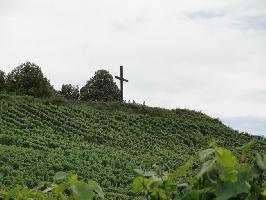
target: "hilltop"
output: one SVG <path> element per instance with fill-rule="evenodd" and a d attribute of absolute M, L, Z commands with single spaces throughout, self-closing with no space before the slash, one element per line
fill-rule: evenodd
<path fill-rule="evenodd" d="M 168 110 L 159 108 L 153 108 L 141 105 L 121 103 L 112 103 L 65 101 L 54 99 L 41 100 L 30 97 L 0 95 L 0 187 L 9 188 L 17 184 L 25 184 L 30 187 L 36 187 L 40 182 L 44 183 L 51 180 L 56 171 L 72 171 L 76 172 L 85 179 L 94 178 L 104 189 L 107 196 L 125 199 L 131 195 L 130 187 L 134 174 L 133 169 L 138 168 L 150 169 L 154 163 L 160 165 L 167 170 L 172 170 L 188 160 L 189 156 L 194 154 L 201 149 L 205 149 L 212 140 L 229 149 L 241 146 L 254 138 L 258 140 L 252 151 L 266 152 L 266 140 L 260 137 L 256 137 L 236 131 L 222 124 L 218 119 L 214 119 L 202 113 L 183 109 Z"/>

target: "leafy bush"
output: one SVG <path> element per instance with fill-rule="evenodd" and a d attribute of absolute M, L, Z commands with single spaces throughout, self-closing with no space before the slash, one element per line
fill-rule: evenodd
<path fill-rule="evenodd" d="M 251 144 L 251 142 L 241 148 L 242 154 L 240 157 L 240 162 L 237 162 L 237 158 L 229 150 L 219 147 L 215 147 L 201 151 L 197 157 L 193 157 L 184 165 L 178 168 L 172 173 L 163 172 L 159 166 L 154 166 L 155 170 L 151 171 L 135 170 L 139 175 L 133 182 L 133 187 L 134 191 L 145 196 L 146 200 L 169 200 L 171 199 L 182 200 L 261 200 L 266 199 L 266 189 L 264 173 L 266 169 L 266 156 L 256 155 L 253 166 L 245 162 L 248 160 L 246 153 Z M 77 174 L 58 172 L 53 179 L 53 183 L 47 186 L 41 185 L 33 189 L 18 185 L 7 192 L 0 192 L 0 198 L 8 200 L 23 199 L 41 200 L 56 199 L 72 199 L 81 200 L 104 199 L 104 194 L 102 189 L 95 181 L 91 180 L 87 182 L 78 179 Z M 198 161 L 203 162 L 201 169 L 194 178 L 188 178 L 187 174 Z M 124 199 L 126 196 L 116 196 L 116 199 Z"/>
<path fill-rule="evenodd" d="M 62 172 L 58 172 L 54 177 L 54 182 L 48 187 L 41 185 L 36 188 L 32 189 L 18 185 L 12 189 L 7 192 L 1 192 L 1 199 L 10 200 L 21 199 L 44 200 L 70 199 L 85 200 L 91 200 L 97 197 L 104 199 L 104 194 L 100 186 L 93 180 L 89 180 L 87 183 L 81 180 L 78 180 L 77 174 L 69 174 Z"/>
<path fill-rule="evenodd" d="M 80 95 L 79 92 L 79 88 L 80 87 L 69 84 L 63 84 L 60 92 L 59 93 L 64 97 L 67 99 L 74 100 L 78 100 Z"/>
<path fill-rule="evenodd" d="M 108 71 L 104 70 L 98 70 L 92 78 L 88 81 L 87 82 L 85 86 L 81 88 L 80 92 L 80 96 L 81 100 L 88 101 L 88 100 L 93 101 L 115 101 L 119 100 L 120 96 L 119 90 L 116 84 L 113 79 L 113 77 Z"/>
<path fill-rule="evenodd" d="M 8 74 L 6 78 L 6 88 L 7 92 L 13 92 L 20 95 L 28 95 L 36 97 L 49 97 L 53 95 L 54 91 L 48 79 L 44 77 L 40 67 L 33 63 L 27 62 L 17 67 Z"/>
<path fill-rule="evenodd" d="M 214 199 L 219 200 L 259 200 L 266 199 L 266 186 L 265 182 L 266 156 L 257 155 L 253 165 L 248 165 L 246 152 L 250 145 L 250 143 L 241 148 L 242 154 L 239 162 L 237 162 L 237 158 L 229 150 L 219 147 L 214 147 L 200 152 L 198 157 L 193 157 L 184 165 L 180 167 L 175 171 L 171 173 L 164 172 L 156 165 L 154 171 L 149 171 L 145 172 L 141 170 L 134 170 L 140 175 L 133 182 L 133 187 L 134 191 L 145 196 L 146 199 L 157 200 L 177 199 L 188 200 L 210 200 Z M 189 178 L 186 176 L 188 172 L 198 160 L 203 161 L 201 169 L 194 178 Z"/>

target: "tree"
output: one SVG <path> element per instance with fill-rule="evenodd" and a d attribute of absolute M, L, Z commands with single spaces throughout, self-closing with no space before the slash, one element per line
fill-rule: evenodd
<path fill-rule="evenodd" d="M 67 99 L 75 100 L 79 99 L 80 94 L 79 93 L 79 88 L 80 87 L 69 84 L 63 84 L 61 89 L 60 94 Z"/>
<path fill-rule="evenodd" d="M 115 82 L 114 81 L 113 77 L 108 71 L 104 70 L 98 70 L 92 78 L 88 81 L 87 82 L 85 86 L 81 88 L 80 93 L 81 97 L 80 95 L 81 100 L 102 101 L 116 101 L 120 99 L 120 95 L 119 90 Z"/>
<path fill-rule="evenodd" d="M 5 73 L 4 72 L 0 70 L 0 92 L 4 90 L 5 88 L 5 78 L 6 80 Z"/>
<path fill-rule="evenodd" d="M 27 62 L 17 67 L 8 74 L 6 80 L 6 88 L 7 92 L 13 92 L 20 95 L 28 95 L 36 97 L 49 97 L 53 95 L 54 94 L 54 90 L 50 83 L 48 79 L 44 77 L 40 67 L 33 63 Z"/>

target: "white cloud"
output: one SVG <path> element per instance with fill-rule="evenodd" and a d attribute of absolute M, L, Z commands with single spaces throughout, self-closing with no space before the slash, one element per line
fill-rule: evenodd
<path fill-rule="evenodd" d="M 249 116 L 266 119 L 266 108 L 264 99 L 259 91 L 264 91 L 266 83 L 265 77 L 266 73 L 266 32 L 265 25 L 266 7 L 265 0 L 201 0 L 166 0 L 137 0 L 133 1 L 125 0 L 102 0 L 96 1 L 74 0 L 23 0 L 0 0 L 0 67 L 7 72 L 22 62 L 29 61 L 35 62 L 41 66 L 44 72 L 57 89 L 63 83 L 72 83 L 82 86 L 97 69 L 105 68 L 114 74 L 118 73 L 120 64 L 125 64 L 126 75 L 130 81 L 126 86 L 126 98 L 156 106 L 171 107 L 186 107 L 192 109 L 201 110 L 215 117 L 225 118 Z"/>
<path fill-rule="evenodd" d="M 223 122 L 229 125 L 229 127 L 232 127 L 237 130 L 241 130 L 255 135 L 263 135 L 265 132 L 266 128 L 266 120 L 264 119 L 251 117 L 247 116 L 242 116 L 244 117 L 239 117 L 222 119 Z M 264 134 L 264 136 L 266 135 Z"/>

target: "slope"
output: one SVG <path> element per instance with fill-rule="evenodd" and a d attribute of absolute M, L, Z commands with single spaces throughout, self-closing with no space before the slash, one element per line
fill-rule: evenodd
<path fill-rule="evenodd" d="M 44 183 L 51 180 L 55 172 L 62 171 L 75 171 L 82 177 L 86 179 L 92 178 L 100 184 L 110 198 L 125 199 L 132 195 L 130 188 L 132 179 L 135 175 L 132 169 L 141 168 L 149 169 L 154 164 L 160 165 L 167 169 L 174 169 L 188 159 L 190 155 L 194 154 L 200 149 L 206 148 L 211 140 L 215 139 L 220 144 L 230 149 L 244 144 L 255 138 L 247 134 L 239 133 L 223 125 L 219 120 L 210 118 L 202 113 L 179 109 L 170 111 L 162 109 L 136 105 L 113 103 L 89 103 L 45 101 L 28 97 L 0 95 L 0 187 L 8 188 L 18 184 L 25 184 L 30 187 L 37 186 L 40 182 Z M 253 151 L 266 151 L 266 140 L 258 137 L 258 141 Z"/>

